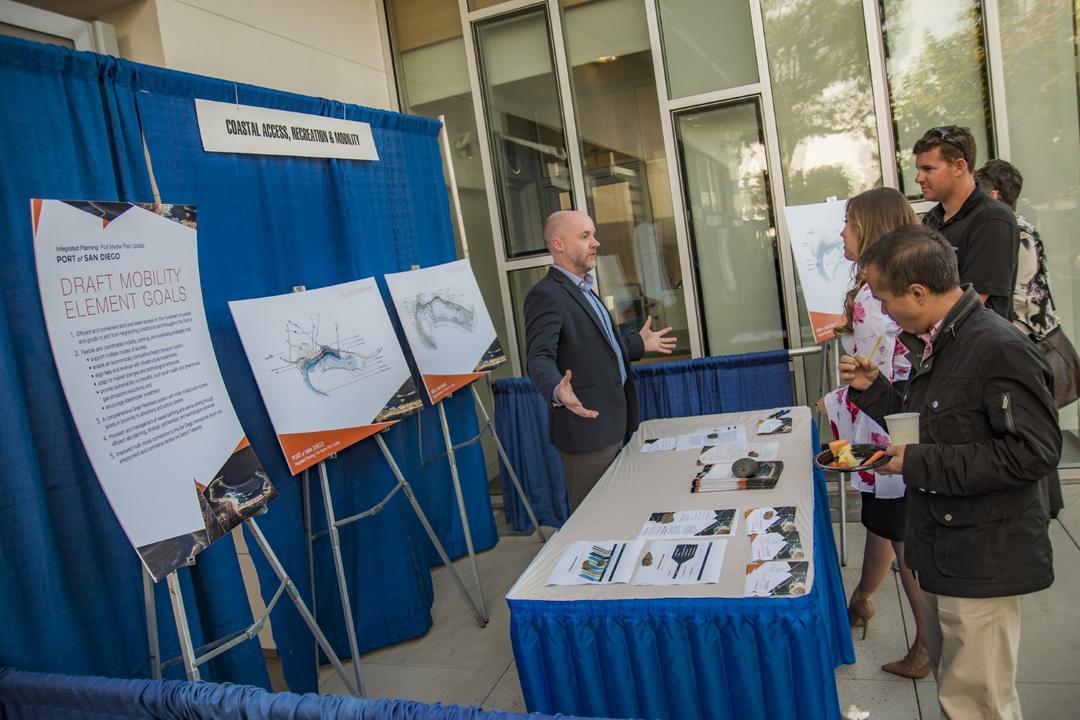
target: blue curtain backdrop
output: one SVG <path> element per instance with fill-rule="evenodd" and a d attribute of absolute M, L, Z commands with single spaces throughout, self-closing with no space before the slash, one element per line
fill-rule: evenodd
<path fill-rule="evenodd" d="M 454 259 L 435 125 L 429 121 L 157 69 L 100 56 L 0 37 L 0 75 L 5 91 L 0 127 L 6 141 L 0 195 L 7 261 L 1 266 L 0 311 L 0 407 L 7 421 L 0 445 L 8 464 L 0 516 L 0 663 L 24 668 L 121 676 L 147 676 L 149 669 L 139 564 L 102 494 L 77 437 L 53 366 L 36 287 L 29 216 L 30 197 L 152 201 L 140 130 L 144 134 L 163 202 L 198 204 L 200 267 L 208 320 L 223 375 L 243 426 L 281 495 L 259 523 L 304 597 L 311 598 L 297 478 L 290 478 L 227 311 L 226 300 L 287 292 L 297 283 L 315 287 Z M 380 515 L 342 530 L 342 544 L 362 649 L 418 635 L 430 625 L 432 549 L 403 498 L 396 498 Z M 371 123 L 382 161 L 374 163 L 203 154 L 195 124 L 193 102 L 195 96 L 354 119 Z M 429 409 L 389 431 L 387 440 L 451 556 L 464 554 L 464 541 L 453 497 L 437 414 Z M 230 537 L 200 555 L 195 569 L 180 571 L 196 644 L 245 626 L 251 619 Z M 394 481 L 372 441 L 343 452 L 328 468 L 339 518 L 369 507 L 391 488 Z M 313 640 L 291 604 L 283 600 L 271 618 L 289 687 L 304 692 L 317 688 Z M 459 461 L 476 547 L 484 550 L 497 542 L 480 448 L 461 450 Z M 326 539 L 315 545 L 319 621 L 341 655 L 348 651 Z M 257 641 L 251 641 L 211 662 L 205 677 L 269 686 Z M 468 393 L 446 400 L 454 443 L 477 430 Z M 156 588 L 161 653 L 168 658 L 178 650 L 163 582 Z M 268 565 L 253 551 L 265 599 L 279 585 Z"/>
<path fill-rule="evenodd" d="M 281 495 L 260 523 L 287 570 L 307 596 L 307 555 L 303 544 L 299 478 L 290 477 L 227 308 L 227 301 L 285 293 L 298 284 L 313 288 L 456 260 L 437 136 L 440 127 L 433 121 L 139 65 L 137 105 L 157 185 L 164 201 L 197 204 L 202 288 L 211 333 L 226 383 L 248 436 Z M 419 635 L 430 628 L 432 593 L 429 569 L 438 558 L 404 497 L 398 496 L 379 514 L 341 529 L 341 543 L 361 651 Z M 193 101 L 194 97 L 369 122 L 381 160 L 365 162 L 202 152 Z M 437 411 L 428 408 L 388 431 L 386 440 L 452 558 L 466 550 L 453 492 Z M 337 518 L 347 517 L 378 503 L 395 482 L 373 439 L 343 451 L 327 465 Z M 271 619 L 289 685 L 295 690 L 313 690 L 314 656 L 310 634 L 291 604 L 282 603 Z M 481 448 L 475 444 L 457 453 L 475 545 L 481 551 L 497 543 Z M 324 536 L 315 545 L 316 608 L 319 621 L 340 656 L 349 655 L 328 540 Z M 477 424 L 470 392 L 446 400 L 452 439 L 456 444 L 476 434 Z M 316 530 L 326 527 L 316 475 L 313 471 L 313 515 Z M 264 594 L 277 586 L 269 567 L 254 553 Z"/>
<path fill-rule="evenodd" d="M 0 137 L 5 138 L 0 187 L 0 223 L 5 259 L 0 265 L 0 415 L 5 419 L 0 446 L 5 465 L 0 511 L 0 663 L 24 668 L 130 677 L 150 674 L 140 563 L 110 509 L 78 438 L 54 365 L 41 309 L 35 271 L 30 214 L 30 198 L 152 201 L 135 108 L 131 72 L 123 63 L 110 58 L 0 37 L 0 85 L 4 90 Z M 195 570 L 180 572 L 189 607 L 200 609 L 189 618 L 195 643 L 251 622 L 230 537 L 202 555 Z M 269 686 L 257 643 L 247 643 L 207 667 L 205 676 Z M 166 589 L 157 587 L 159 635 L 166 658 L 179 652 Z"/>
<path fill-rule="evenodd" d="M 787 350 L 773 351 L 634 366 L 633 372 L 642 420 L 704 415 L 792 405 L 793 401 Z M 548 405 L 526 377 L 495 381 L 493 386 L 496 429 L 521 483 L 541 523 L 560 527 L 569 515 L 560 458 L 550 443 L 548 432 Z M 531 522 L 509 479 L 504 465 L 500 464 L 506 520 L 518 531 L 530 530 Z"/>
<path fill-rule="evenodd" d="M 545 720 L 550 716 L 488 711 L 477 708 L 389 699 L 365 700 L 338 696 L 284 693 L 273 694 L 251 686 L 176 681 L 122 680 L 99 677 L 82 677 L 24 672 L 0 667 L 0 716 L 8 720 L 99 720 L 106 717 L 115 719 L 200 720 L 523 720 Z"/>

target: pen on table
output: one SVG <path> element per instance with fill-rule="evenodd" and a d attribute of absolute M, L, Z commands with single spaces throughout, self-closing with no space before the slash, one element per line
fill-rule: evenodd
<path fill-rule="evenodd" d="M 778 419 L 783 417 L 790 413 L 790 408 L 784 408 L 768 416 L 768 419 Z"/>

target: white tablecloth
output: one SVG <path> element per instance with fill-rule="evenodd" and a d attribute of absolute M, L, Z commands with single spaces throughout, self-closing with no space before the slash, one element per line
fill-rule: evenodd
<path fill-rule="evenodd" d="M 750 540 L 746 534 L 744 511 L 756 507 L 792 505 L 796 506 L 796 524 L 807 561 L 811 562 L 807 582 L 808 593 L 814 583 L 813 524 L 814 497 L 811 436 L 812 416 L 808 407 L 791 408 L 792 433 L 757 436 L 756 423 L 776 409 L 674 419 L 645 421 L 584 501 L 555 536 L 551 538 L 507 594 L 509 600 L 561 601 L 648 598 L 743 597 L 747 565 L 750 561 Z M 634 539 L 652 512 L 715 509 L 736 508 L 739 518 L 735 536 L 728 540 L 719 584 L 672 586 L 635 586 L 628 584 L 593 586 L 545 586 L 553 567 L 572 541 Z M 698 468 L 696 462 L 701 450 L 640 453 L 643 438 L 667 437 L 712 427 L 742 424 L 746 429 L 748 442 L 779 442 L 779 457 L 784 463 L 783 473 L 774 489 L 690 493 L 690 483 Z M 784 602 L 786 598 L 758 598 L 762 602 Z"/>

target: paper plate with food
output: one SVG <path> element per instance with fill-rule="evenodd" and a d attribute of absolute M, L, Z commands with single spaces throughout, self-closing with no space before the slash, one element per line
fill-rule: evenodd
<path fill-rule="evenodd" d="M 872 470 L 886 464 L 890 460 L 885 451 L 885 447 L 875 444 L 852 444 L 846 440 L 838 440 L 830 443 L 828 447 L 816 455 L 814 459 L 815 465 L 829 471 L 842 472 L 851 472 L 863 470 Z"/>

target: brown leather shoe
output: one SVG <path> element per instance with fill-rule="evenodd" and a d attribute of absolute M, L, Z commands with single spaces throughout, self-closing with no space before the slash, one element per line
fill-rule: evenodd
<path fill-rule="evenodd" d="M 930 674 L 931 666 L 929 659 L 919 665 L 916 659 L 916 650 L 917 646 L 912 646 L 901 660 L 895 661 L 881 666 L 881 669 L 886 672 L 910 679 L 921 679 L 926 677 Z M 926 652 L 925 647 L 922 652 Z"/>

